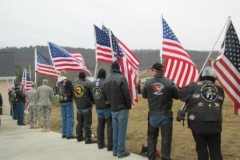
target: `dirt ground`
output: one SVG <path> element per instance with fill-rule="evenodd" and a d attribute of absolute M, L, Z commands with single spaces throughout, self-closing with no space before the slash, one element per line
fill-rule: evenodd
<path fill-rule="evenodd" d="M 224 160 L 240 160 L 240 116 L 233 114 L 234 109 L 233 107 L 233 103 L 227 96 L 224 103 L 223 114 L 223 121 L 222 144 L 222 152 Z M 128 127 L 127 136 L 127 148 L 130 152 L 138 154 L 140 153 L 142 145 L 147 145 L 147 113 L 148 111 L 147 100 L 143 99 L 139 94 L 139 101 L 130 112 Z M 186 121 L 184 128 L 181 122 L 175 121 L 176 117 L 177 110 L 181 108 L 183 104 L 181 101 L 177 100 L 178 101 L 174 101 L 173 111 L 174 115 L 173 130 L 172 151 L 171 156 L 174 160 L 196 160 L 197 155 L 195 149 L 195 143 L 192 136 L 191 131 L 187 126 Z M 52 112 L 51 119 L 51 128 L 53 131 L 61 133 L 61 122 L 60 107 L 58 102 L 53 102 Z M 96 114 L 95 108 L 93 108 L 93 119 L 92 132 L 96 138 L 97 115 Z M 157 151 L 158 149 L 160 152 L 160 143 L 161 139 L 159 134 Z M 76 127 L 76 119 L 74 126 Z M 76 117 L 76 110 L 75 115 Z"/>

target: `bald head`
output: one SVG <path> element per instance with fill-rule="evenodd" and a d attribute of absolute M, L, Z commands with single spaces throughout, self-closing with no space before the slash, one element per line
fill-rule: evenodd
<path fill-rule="evenodd" d="M 67 76 L 67 74 L 66 70 L 62 70 L 60 74 L 62 75 L 60 76 Z"/>
<path fill-rule="evenodd" d="M 48 85 L 48 80 L 47 79 L 43 79 L 43 84 Z"/>

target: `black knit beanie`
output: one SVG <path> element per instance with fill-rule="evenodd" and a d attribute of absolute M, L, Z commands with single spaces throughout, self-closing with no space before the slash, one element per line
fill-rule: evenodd
<path fill-rule="evenodd" d="M 120 67 L 117 61 L 114 61 L 111 66 L 111 69 L 120 70 Z"/>
<path fill-rule="evenodd" d="M 80 72 L 79 75 L 79 79 L 85 79 L 86 78 L 86 74 L 84 72 Z"/>
<path fill-rule="evenodd" d="M 102 69 L 99 69 L 98 73 L 97 78 L 106 78 L 106 73 L 105 69 L 101 68 Z"/>

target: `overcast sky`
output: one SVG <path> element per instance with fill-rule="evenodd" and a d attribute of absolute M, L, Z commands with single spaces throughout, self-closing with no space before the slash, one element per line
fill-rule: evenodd
<path fill-rule="evenodd" d="M 169 25 L 185 49 L 198 50 L 211 50 L 222 30 L 230 15 L 233 23 L 233 24 L 240 37 L 240 0 L 0 0 L 0 48 L 11 47 L 25 47 L 40 45 L 46 46 L 48 41 L 52 42 L 58 45 L 63 46 L 87 48 L 95 49 L 93 23 L 100 27 L 103 24 L 108 28 L 131 49 L 159 49 L 161 41 L 161 14 Z M 214 49 L 218 50 L 223 40 L 224 31 L 217 44 Z"/>

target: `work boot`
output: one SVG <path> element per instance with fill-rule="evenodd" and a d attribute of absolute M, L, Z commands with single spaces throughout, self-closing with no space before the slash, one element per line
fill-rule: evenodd
<path fill-rule="evenodd" d="M 47 126 L 46 127 L 46 132 L 52 131 L 51 130 L 49 125 Z"/>
<path fill-rule="evenodd" d="M 43 127 L 41 131 L 42 132 L 46 132 L 47 130 L 47 126 L 45 125 L 43 125 Z"/>
<path fill-rule="evenodd" d="M 118 156 L 118 158 L 122 158 L 126 157 L 130 155 L 130 152 L 126 152 L 122 155 Z"/>
<path fill-rule="evenodd" d="M 33 129 L 33 122 L 30 122 L 30 127 L 28 128 Z"/>
<path fill-rule="evenodd" d="M 78 142 L 84 141 L 86 139 L 83 137 L 78 138 L 80 137 L 78 137 L 76 138 Z"/>
<path fill-rule="evenodd" d="M 37 129 L 38 127 L 36 123 L 34 121 L 33 123 L 33 129 Z"/>
<path fill-rule="evenodd" d="M 96 140 L 91 140 L 93 139 L 86 138 L 85 143 L 86 144 L 98 143 L 97 142 Z"/>

